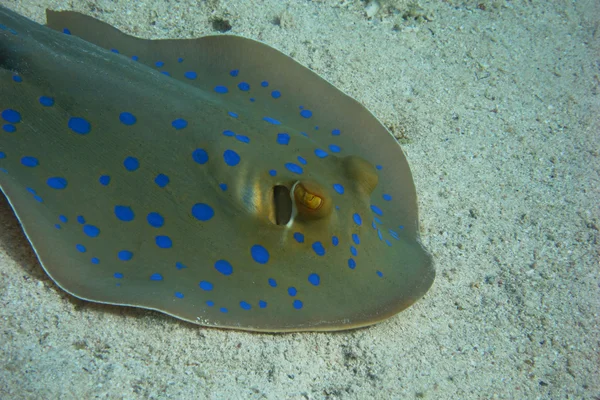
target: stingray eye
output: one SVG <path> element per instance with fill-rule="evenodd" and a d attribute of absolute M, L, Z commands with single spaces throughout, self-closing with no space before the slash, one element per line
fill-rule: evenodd
<path fill-rule="evenodd" d="M 294 190 L 294 194 L 296 201 L 311 210 L 318 210 L 323 204 L 323 199 L 318 195 L 314 193 L 309 192 L 303 184 L 299 183 Z"/>
<path fill-rule="evenodd" d="M 293 188 L 293 194 L 296 207 L 298 211 L 298 217 L 309 219 L 313 219 L 322 218 L 330 214 L 332 206 L 331 196 L 323 189 L 321 185 L 311 181 L 298 181 Z"/>

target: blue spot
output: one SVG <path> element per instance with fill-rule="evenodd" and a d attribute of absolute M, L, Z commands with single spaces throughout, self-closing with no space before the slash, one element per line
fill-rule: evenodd
<path fill-rule="evenodd" d="M 127 157 L 124 161 L 123 166 L 129 171 L 134 171 L 138 169 L 139 167 L 139 162 L 137 158 L 133 157 Z"/>
<path fill-rule="evenodd" d="M 272 287 L 277 287 L 277 283 L 275 279 L 271 278 L 268 279 L 268 284 Z"/>
<path fill-rule="evenodd" d="M 281 97 L 281 95 L 280 91 L 276 90 L 275 90 L 271 92 L 271 96 L 275 99 L 277 99 Z"/>
<path fill-rule="evenodd" d="M 87 236 L 92 237 L 97 237 L 100 233 L 100 229 L 97 227 L 93 225 L 86 225 L 83 227 L 83 231 Z"/>
<path fill-rule="evenodd" d="M 6 157 L 6 153 L 2 152 L 0 152 L 0 159 L 5 159 Z"/>
<path fill-rule="evenodd" d="M 135 116 L 132 114 L 128 112 L 123 112 L 119 114 L 119 121 L 125 125 L 131 125 L 135 124 L 137 120 Z"/>
<path fill-rule="evenodd" d="M 168 71 L 161 71 L 161 74 L 168 76 L 172 76 L 171 75 Z"/>
<path fill-rule="evenodd" d="M 300 132 L 300 134 L 306 137 L 309 137 L 306 132 Z"/>
<path fill-rule="evenodd" d="M 192 208 L 192 215 L 197 219 L 201 221 L 207 221 L 211 219 L 214 215 L 214 210 L 209 205 L 202 203 L 196 203 Z"/>
<path fill-rule="evenodd" d="M 11 109 L 7 109 L 3 110 L 1 114 L 0 114 L 5 121 L 11 123 L 19 123 L 21 120 L 21 116 L 19 112 L 15 110 Z"/>
<path fill-rule="evenodd" d="M 277 138 L 277 143 L 281 145 L 287 145 L 289 144 L 290 138 L 289 134 L 285 133 L 278 133 Z"/>
<path fill-rule="evenodd" d="M 260 264 L 265 264 L 269 261 L 269 257 L 270 257 L 268 252 L 267 249 L 260 245 L 254 245 L 251 249 L 251 255 L 254 260 L 255 261 Z"/>
<path fill-rule="evenodd" d="M 130 58 L 134 61 L 138 61 L 139 59 L 140 58 L 136 55 L 134 55 Z"/>
<path fill-rule="evenodd" d="M 255 98 L 249 98 L 250 101 L 253 102 L 255 101 Z"/>
<path fill-rule="evenodd" d="M 71 35 L 71 33 L 69 29 L 68 28 L 64 28 L 63 31 L 64 34 Z"/>
<path fill-rule="evenodd" d="M 332 236 L 332 242 L 333 246 L 338 246 L 339 242 L 339 238 L 336 236 Z"/>
<path fill-rule="evenodd" d="M 228 115 L 234 118 L 238 118 L 238 114 L 232 111 L 228 111 Z"/>
<path fill-rule="evenodd" d="M 212 283 L 207 281 L 202 281 L 199 283 L 199 287 L 203 290 L 205 291 L 209 291 L 213 290 L 213 286 L 214 287 Z"/>
<path fill-rule="evenodd" d="M 379 277 L 383 277 L 383 273 L 381 271 L 377 270 L 376 272 Z"/>
<path fill-rule="evenodd" d="M 130 251 L 126 250 L 122 250 L 118 252 L 118 258 L 123 261 L 128 261 L 132 259 L 133 255 L 134 254 Z"/>
<path fill-rule="evenodd" d="M 262 87 L 268 87 L 269 85 L 268 81 L 262 81 L 261 84 Z"/>
<path fill-rule="evenodd" d="M 207 306 L 212 307 L 214 306 L 214 301 L 208 300 L 207 299 L 206 304 Z"/>
<path fill-rule="evenodd" d="M 185 60 L 181 57 L 180 57 L 177 59 L 178 63 L 181 63 Z"/>
<path fill-rule="evenodd" d="M 277 171 L 272 169 L 273 170 L 269 170 L 269 175 L 274 177 L 275 176 L 277 175 Z"/>
<path fill-rule="evenodd" d="M 221 133 L 224 135 L 228 137 L 234 137 L 235 135 L 235 133 L 233 131 L 229 130 L 225 130 Z"/>
<path fill-rule="evenodd" d="M 173 120 L 171 124 L 174 129 L 179 130 L 186 128 L 184 127 L 187 127 L 188 123 L 185 119 L 179 118 L 174 120 Z"/>
<path fill-rule="evenodd" d="M 197 73 L 193 71 L 188 71 L 184 73 L 184 76 L 188 79 L 193 80 L 197 78 Z"/>
<path fill-rule="evenodd" d="M 285 166 L 288 170 L 294 173 L 301 174 L 303 173 L 303 171 L 302 167 L 296 164 L 292 163 L 286 163 Z"/>
<path fill-rule="evenodd" d="M 134 218 L 134 213 L 130 207 L 126 206 L 118 205 L 119 206 L 115 206 L 114 211 L 115 215 L 119 220 L 127 222 L 132 221 Z"/>
<path fill-rule="evenodd" d="M 170 181 L 169 177 L 163 174 L 158 174 L 160 175 L 157 175 L 154 181 L 159 187 L 164 188 Z"/>
<path fill-rule="evenodd" d="M 192 153 L 192 157 L 194 161 L 201 165 L 206 163 L 207 162 L 209 158 L 207 153 L 204 149 L 198 148 Z"/>
<path fill-rule="evenodd" d="M 219 186 L 220 187 L 222 191 L 226 191 L 228 188 L 227 184 L 223 183 L 220 183 Z"/>
<path fill-rule="evenodd" d="M 162 61 L 157 61 L 155 64 L 156 67 L 159 68 L 163 67 L 164 66 L 164 62 Z"/>
<path fill-rule="evenodd" d="M 273 118 L 269 117 L 263 117 L 263 120 L 274 125 L 280 125 L 281 123 L 281 122 Z"/>
<path fill-rule="evenodd" d="M 288 294 L 293 297 L 297 295 L 297 289 L 294 287 L 289 287 L 288 290 Z"/>
<path fill-rule="evenodd" d="M 26 156 L 21 158 L 21 164 L 28 167 L 35 167 L 39 165 L 39 162 L 37 158 L 28 156 Z"/>
<path fill-rule="evenodd" d="M 332 144 L 328 146 L 330 147 L 329 148 L 331 152 L 335 153 L 339 153 L 341 150 L 341 148 L 339 146 Z"/>
<path fill-rule="evenodd" d="M 164 218 L 159 213 L 155 212 L 152 212 L 147 215 L 147 221 L 152 227 L 159 228 L 163 226 L 164 224 Z"/>
<path fill-rule="evenodd" d="M 377 230 L 378 236 L 380 241 L 383 240 L 383 237 L 381 232 L 378 228 Z"/>
<path fill-rule="evenodd" d="M 376 169 L 378 170 L 382 170 L 383 167 L 380 165 L 376 165 Z"/>
<path fill-rule="evenodd" d="M 294 308 L 297 309 L 302 309 L 303 305 L 303 302 L 299 300 L 294 300 L 293 305 Z"/>
<path fill-rule="evenodd" d="M 37 201 L 41 203 L 43 203 L 43 199 L 40 196 L 36 195 L 35 194 L 34 199 Z"/>
<path fill-rule="evenodd" d="M 223 157 L 226 164 L 230 166 L 234 166 L 238 165 L 240 161 L 240 156 L 234 151 L 229 149 L 224 152 Z"/>
<path fill-rule="evenodd" d="M 317 286 L 320 284 L 320 277 L 318 274 L 314 273 L 313 273 L 309 275 L 308 280 L 312 285 Z"/>
<path fill-rule="evenodd" d="M 356 263 L 354 259 L 350 258 L 349 260 L 348 258 L 348 267 L 351 269 L 355 269 L 356 265 Z"/>
<path fill-rule="evenodd" d="M 362 225 L 362 220 L 361 216 L 357 213 L 353 214 L 353 220 L 358 226 Z"/>
<path fill-rule="evenodd" d="M 39 99 L 40 104 L 44 106 L 49 107 L 54 105 L 54 100 L 52 97 L 44 96 L 40 96 Z"/>
<path fill-rule="evenodd" d="M 317 241 L 312 244 L 312 247 L 314 251 L 317 255 L 321 256 L 325 255 L 325 250 L 321 242 Z"/>
<path fill-rule="evenodd" d="M 125 276 L 121 273 L 117 273 L 119 272 L 113 274 L 113 276 L 117 279 L 121 279 Z"/>
<path fill-rule="evenodd" d="M 95 264 L 99 264 L 100 262 L 100 260 L 96 257 L 94 257 L 90 259 L 91 263 Z"/>
<path fill-rule="evenodd" d="M 64 223 L 66 223 L 68 220 L 66 216 L 62 215 L 60 215 L 59 218 L 60 221 Z"/>
<path fill-rule="evenodd" d="M 301 111 L 300 114 L 303 118 L 310 118 L 312 115 L 312 111 L 305 109 Z"/>
<path fill-rule="evenodd" d="M 119 51 L 116 49 L 112 48 L 110 51 L 114 53 L 119 54 Z"/>
<path fill-rule="evenodd" d="M 51 188 L 59 190 L 64 189 L 67 187 L 67 181 L 65 178 L 59 177 L 50 177 L 52 178 L 48 178 L 47 183 Z"/>
<path fill-rule="evenodd" d="M 251 305 L 248 303 L 244 301 L 241 301 L 240 304 L 240 306 L 242 309 L 249 310 L 251 309 Z"/>
<path fill-rule="evenodd" d="M 238 69 L 234 69 L 229 72 L 230 76 L 234 77 L 238 76 L 239 72 L 239 70 Z"/>
<path fill-rule="evenodd" d="M 378 217 L 374 217 L 374 221 L 379 224 L 380 224 L 381 226 L 382 222 Z"/>
<path fill-rule="evenodd" d="M 156 245 L 160 248 L 165 248 L 163 249 L 171 248 L 172 246 L 172 241 L 169 236 L 162 235 L 158 235 L 160 236 L 156 236 L 155 241 Z"/>
<path fill-rule="evenodd" d="M 215 86 L 214 91 L 218 93 L 223 94 L 228 93 L 228 88 L 224 86 L 218 85 L 219 86 Z"/>
<path fill-rule="evenodd" d="M 341 133 L 339 129 L 333 129 L 331 133 L 332 133 L 333 136 L 339 136 Z"/>
<path fill-rule="evenodd" d="M 360 244 L 360 239 L 358 235 L 354 233 L 353 235 L 352 233 L 352 239 L 355 244 L 358 245 Z"/>
<path fill-rule="evenodd" d="M 18 83 L 19 83 L 23 81 L 22 77 L 21 77 L 17 75 L 13 75 L 12 80 Z"/>
<path fill-rule="evenodd" d="M 297 158 L 300 163 L 304 165 L 308 164 L 307 163 L 306 159 L 302 158 L 304 157 L 298 156 Z"/>
<path fill-rule="evenodd" d="M 54 225 L 56 229 L 61 229 L 61 225 L 57 224 Z"/>
<path fill-rule="evenodd" d="M 333 187 L 336 192 L 340 194 L 344 194 L 344 189 L 343 185 L 339 184 L 334 184 Z"/>
<path fill-rule="evenodd" d="M 250 85 L 248 83 L 244 82 L 240 82 L 238 85 L 238 88 L 242 91 L 246 91 L 250 90 Z"/>
<path fill-rule="evenodd" d="M 303 234 L 299 232 L 295 232 L 293 235 L 294 239 L 299 243 L 304 243 L 304 236 Z"/>
<path fill-rule="evenodd" d="M 83 118 L 77 117 L 71 117 L 68 122 L 68 127 L 73 131 L 76 133 L 81 134 L 88 134 L 91 130 L 91 125 L 88 121 Z"/>
<path fill-rule="evenodd" d="M 87 250 L 85 246 L 81 244 L 77 244 L 76 247 L 76 249 L 80 252 L 85 253 Z"/>
<path fill-rule="evenodd" d="M 183 293 L 179 292 L 175 292 L 175 297 L 180 298 L 180 299 L 184 298 L 184 297 Z"/>
<path fill-rule="evenodd" d="M 390 228 L 389 232 L 392 237 L 397 240 L 399 240 L 399 236 L 397 232 L 396 232 L 391 229 Z"/>
<path fill-rule="evenodd" d="M 7 133 L 12 133 L 16 131 L 16 127 L 14 125 L 10 124 L 4 124 L 2 127 L 4 131 L 9 132 Z"/>
<path fill-rule="evenodd" d="M 263 300 L 260 300 L 259 303 L 259 307 L 261 308 L 265 308 L 267 307 L 267 303 Z"/>
<path fill-rule="evenodd" d="M 389 246 L 391 247 L 392 246 L 391 242 L 387 239 L 385 239 L 385 243 Z"/>
<path fill-rule="evenodd" d="M 159 273 L 155 273 L 150 276 L 150 280 L 155 281 L 161 281 L 163 280 L 163 276 Z"/>
<path fill-rule="evenodd" d="M 352 255 L 355 257 L 357 256 L 357 250 L 354 246 L 350 246 L 350 250 Z"/>
<path fill-rule="evenodd" d="M 250 142 L 250 138 L 246 136 L 242 135 L 236 135 L 236 139 L 241 142 L 245 143 L 249 143 Z"/>
<path fill-rule="evenodd" d="M 376 214 L 380 216 L 384 215 L 383 214 L 382 210 L 378 207 L 375 205 L 371 205 L 371 210 Z"/>
<path fill-rule="evenodd" d="M 321 149 L 316 149 L 314 152 L 316 156 L 320 158 L 324 158 L 328 156 L 328 153 L 325 151 Z"/>
<path fill-rule="evenodd" d="M 99 179 L 99 183 L 105 186 L 107 186 L 110 182 L 111 179 L 110 176 L 106 175 L 101 175 Z"/>
<path fill-rule="evenodd" d="M 38 193 L 33 189 L 28 187 L 28 188 L 25 189 L 30 193 L 34 195 Z"/>
<path fill-rule="evenodd" d="M 228 309 L 224 307 L 221 307 L 220 310 L 220 312 L 224 313 L 228 313 Z"/>
<path fill-rule="evenodd" d="M 175 264 L 177 269 L 180 270 L 188 267 L 184 265 L 184 264 L 180 262 L 176 262 L 176 264 Z"/>
<path fill-rule="evenodd" d="M 233 267 L 232 266 L 228 261 L 224 260 L 218 260 L 214 265 L 215 269 L 219 272 L 226 276 L 231 275 L 233 271 Z"/>
<path fill-rule="evenodd" d="M 383 196 L 382 196 L 385 201 L 390 201 L 392 200 L 392 196 L 388 194 L 383 194 Z"/>

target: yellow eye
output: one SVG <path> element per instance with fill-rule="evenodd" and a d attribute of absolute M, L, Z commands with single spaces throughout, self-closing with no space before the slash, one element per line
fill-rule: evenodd
<path fill-rule="evenodd" d="M 301 220 L 312 220 L 325 218 L 330 215 L 333 205 L 331 197 L 327 190 L 317 183 L 313 181 L 302 181 L 296 183 L 293 187 L 293 198 L 297 211 L 297 218 Z"/>
<path fill-rule="evenodd" d="M 323 204 L 323 199 L 317 195 L 308 191 L 302 184 L 297 184 L 294 193 L 297 202 L 312 210 L 318 210 Z"/>

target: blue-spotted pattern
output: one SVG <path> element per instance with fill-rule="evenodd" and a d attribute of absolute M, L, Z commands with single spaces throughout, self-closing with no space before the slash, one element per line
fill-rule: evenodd
<path fill-rule="evenodd" d="M 0 7 L 0 45 L 10 44 L 6 62 L 0 68 L 0 186 L 20 216 L 25 209 L 34 210 L 21 220 L 33 243 L 46 241 L 53 254 L 38 253 L 43 266 L 64 289 L 81 298 L 117 304 L 130 304 L 164 311 L 177 317 L 205 325 L 269 331 L 332 330 L 371 324 L 403 309 L 430 287 L 434 274 L 430 259 L 418 242 L 414 186 L 402 152 L 387 131 L 370 113 L 301 65 L 266 45 L 238 37 L 210 37 L 159 47 L 151 53 L 129 37 L 110 30 L 101 22 L 73 13 L 48 13 L 48 30 Z M 274 217 L 286 201 L 290 204 L 287 218 L 281 223 Z M 274 187 L 285 186 L 290 195 L 274 202 Z M 233 56 L 220 63 L 218 49 L 223 45 Z M 74 35 L 95 43 L 104 50 L 73 40 Z M 290 81 L 280 71 L 295 71 Z M 74 279 L 80 280 L 73 288 L 67 283 Z M 36 68 L 51 62 L 54 68 Z M 77 263 L 77 275 L 70 267 Z"/>

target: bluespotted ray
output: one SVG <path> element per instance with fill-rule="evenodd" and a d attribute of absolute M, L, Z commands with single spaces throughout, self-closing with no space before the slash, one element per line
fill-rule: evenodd
<path fill-rule="evenodd" d="M 220 35 L 186 40 L 143 40 L 129 36 L 102 22 L 73 12 L 47 12 L 48 27 L 41 26 L 0 6 L 0 185 L 46 273 L 63 289 L 78 298 L 97 302 L 153 309 L 200 325 L 256 331 L 299 331 L 340 330 L 370 325 L 396 314 L 424 296 L 435 276 L 432 260 L 419 241 L 416 192 L 410 170 L 401 148 L 387 130 L 368 110 L 305 67 L 267 45 L 241 37 Z"/>

